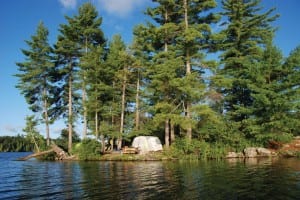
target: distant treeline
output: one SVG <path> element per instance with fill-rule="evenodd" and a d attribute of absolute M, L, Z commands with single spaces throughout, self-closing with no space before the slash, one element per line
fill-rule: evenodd
<path fill-rule="evenodd" d="M 33 151 L 34 147 L 34 144 L 27 138 L 23 136 L 19 135 L 17 136 L 0 136 L 0 152 L 28 152 Z"/>

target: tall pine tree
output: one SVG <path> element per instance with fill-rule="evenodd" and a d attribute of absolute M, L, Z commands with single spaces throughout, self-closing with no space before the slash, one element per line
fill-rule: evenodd
<path fill-rule="evenodd" d="M 46 127 L 46 135 L 47 145 L 51 144 L 50 143 L 50 133 L 49 126 L 57 116 L 56 115 L 57 113 L 54 107 L 57 102 L 57 93 L 58 89 L 54 83 L 55 79 L 55 73 L 53 60 L 52 49 L 48 42 L 48 37 L 49 33 L 47 29 L 41 21 L 37 28 L 36 35 L 31 36 L 31 40 L 27 40 L 26 42 L 29 47 L 29 50 L 22 49 L 22 52 L 26 57 L 24 62 L 17 63 L 20 73 L 15 75 L 20 79 L 16 87 L 22 91 L 20 92 L 24 95 L 27 102 L 30 106 L 29 108 L 34 112 L 41 113 L 42 120 Z"/>
<path fill-rule="evenodd" d="M 254 97 L 253 86 L 257 81 L 257 77 L 261 77 L 262 73 L 260 63 L 262 60 L 264 49 L 274 34 L 274 28 L 269 24 L 277 18 L 277 16 L 270 16 L 274 9 L 271 9 L 264 13 L 262 11 L 259 0 L 252 0 L 248 1 L 240 0 L 223 0 L 222 3 L 224 11 L 222 14 L 225 17 L 226 25 L 225 29 L 221 31 L 221 40 L 217 41 L 218 49 L 222 52 L 220 57 L 222 65 L 219 69 L 218 76 L 223 77 L 218 80 L 221 85 L 219 85 L 220 91 L 224 97 L 224 111 L 230 120 L 234 122 L 234 127 L 236 127 L 236 131 L 240 131 L 248 137 L 253 137 L 251 128 L 252 120 L 255 111 L 252 109 L 255 101 Z"/>

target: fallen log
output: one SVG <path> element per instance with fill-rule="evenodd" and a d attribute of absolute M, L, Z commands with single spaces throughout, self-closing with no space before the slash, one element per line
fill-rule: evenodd
<path fill-rule="evenodd" d="M 54 152 L 56 153 L 56 160 L 69 160 L 74 158 L 74 156 L 69 156 L 67 152 L 66 152 L 55 144 L 53 142 L 51 145 L 51 149 L 44 151 L 31 154 L 25 157 L 22 157 L 17 160 L 24 161 L 25 161 L 31 158 L 37 157 Z"/>
<path fill-rule="evenodd" d="M 44 155 L 55 151 L 52 149 L 49 150 L 40 152 L 39 152 L 31 154 L 25 157 L 22 157 L 16 160 L 24 161 L 28 160 L 28 159 Z"/>

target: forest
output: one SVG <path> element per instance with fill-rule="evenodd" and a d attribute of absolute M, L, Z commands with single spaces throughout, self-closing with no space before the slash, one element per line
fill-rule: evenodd
<path fill-rule="evenodd" d="M 264 9 L 260 0 L 222 0 L 219 6 L 215 0 L 153 0 L 156 5 L 144 11 L 152 20 L 136 25 L 133 31 L 133 39 L 131 44 L 126 44 L 120 35 L 109 36 L 110 40 L 106 39 L 105 34 L 101 29 L 102 19 L 92 3 L 83 3 L 74 16 L 65 16 L 66 23 L 58 25 L 59 34 L 54 44 L 49 44 L 48 38 L 49 32 L 43 21 L 39 23 L 35 33 L 26 42 L 27 48 L 22 50 L 26 60 L 17 63 L 18 69 L 18 82 L 16 86 L 27 101 L 29 108 L 36 115 L 26 118 L 26 133 L 39 135 L 34 127 L 40 123 L 44 124 L 46 144 L 50 145 L 51 133 L 50 126 L 54 121 L 64 119 L 66 126 L 67 151 L 72 152 L 75 143 L 73 139 L 75 122 L 82 121 L 83 129 L 79 136 L 84 139 L 91 135 L 102 142 L 102 151 L 106 139 L 110 138 L 116 141 L 116 148 L 120 150 L 124 143 L 139 135 L 156 135 L 162 140 L 165 149 L 176 149 L 186 154 L 193 152 L 198 148 L 205 148 L 216 153 L 223 149 L 239 150 L 247 146 L 268 146 L 271 141 L 286 142 L 299 135 L 300 125 L 299 99 L 300 59 L 300 47 L 296 47 L 288 56 L 284 57 L 279 47 L 273 43 L 277 28 L 272 25 L 279 16 L 274 8 Z"/>

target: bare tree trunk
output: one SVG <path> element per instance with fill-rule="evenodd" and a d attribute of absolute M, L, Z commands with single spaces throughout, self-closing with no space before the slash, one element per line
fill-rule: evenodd
<path fill-rule="evenodd" d="M 170 130 L 171 128 L 170 133 L 170 144 L 172 144 L 175 140 L 175 128 L 173 123 L 170 123 L 170 128 L 171 126 Z"/>
<path fill-rule="evenodd" d="M 86 105 L 86 93 L 85 84 L 82 85 L 84 85 L 82 89 L 82 93 L 83 97 L 82 95 L 83 107 L 83 113 L 84 111 L 83 116 L 83 138 L 86 138 L 87 132 L 87 109 L 85 103 Z"/>
<path fill-rule="evenodd" d="M 69 86 L 68 107 L 69 110 L 68 115 L 68 132 L 69 130 L 68 139 L 68 152 L 70 153 L 72 149 L 72 135 L 73 129 L 72 131 L 73 127 L 72 128 L 73 124 L 73 118 L 72 114 L 73 116 L 72 109 L 72 76 L 70 76 L 69 83 L 68 82 Z"/>
<path fill-rule="evenodd" d="M 165 120 L 165 128 L 164 126 L 165 132 L 165 147 L 168 148 L 169 148 L 170 144 L 170 119 L 168 118 L 166 119 Z M 165 33 L 166 37 L 165 35 L 164 48 L 164 52 L 168 52 L 168 40 L 167 36 L 168 34 L 167 29 L 165 29 Z M 164 19 L 165 21 L 164 22 L 165 24 L 168 23 L 168 13 L 167 9 L 165 10 Z"/>
<path fill-rule="evenodd" d="M 191 102 L 189 101 L 187 101 L 186 104 L 186 118 L 187 118 L 189 122 L 188 121 L 188 126 L 186 134 L 188 140 L 191 140 L 192 136 L 192 128 L 190 120 L 191 120 L 191 109 L 190 111 L 191 106 Z M 187 46 L 186 53 L 186 76 L 190 75 L 191 73 L 190 53 L 190 52 L 188 47 Z M 184 14 L 185 28 L 187 31 L 189 27 L 188 18 L 188 9 L 187 0 L 184 0 Z"/>
<path fill-rule="evenodd" d="M 168 148 L 169 148 L 170 143 L 169 145 L 169 138 L 170 140 L 169 136 L 170 132 L 170 128 L 169 119 L 165 120 L 165 147 Z"/>
<path fill-rule="evenodd" d="M 114 107 L 112 105 L 111 110 L 111 126 L 112 130 L 114 128 L 115 120 L 114 112 L 113 111 Z M 114 137 L 113 135 L 110 141 L 111 148 L 113 151 L 114 147 Z M 113 91 L 115 91 L 115 83 L 113 80 Z M 113 105 L 115 101 L 115 97 L 113 93 L 113 100 L 112 98 Z"/>
<path fill-rule="evenodd" d="M 125 104 L 126 88 L 126 83 L 127 79 L 126 74 L 126 70 L 124 66 L 124 73 L 122 87 L 122 92 L 121 107 L 121 111 L 120 128 L 120 134 L 118 140 L 118 146 L 117 146 L 119 150 L 121 149 L 122 145 L 122 135 L 124 131 L 124 120 L 125 108 Z"/>
<path fill-rule="evenodd" d="M 43 92 L 44 106 L 43 104 L 44 116 L 45 123 L 46 133 L 46 141 L 48 147 L 50 144 L 50 134 L 49 125 L 48 110 L 48 104 L 46 96 L 47 95 L 46 88 L 44 88 Z"/>
<path fill-rule="evenodd" d="M 98 120 L 98 113 L 96 110 L 95 115 L 95 134 L 97 140 L 99 136 Z"/>
<path fill-rule="evenodd" d="M 40 152 L 40 149 L 35 139 L 34 134 L 31 133 L 32 139 L 35 145 L 35 147 L 37 150 L 37 152 Z M 33 132 L 32 129 L 31 132 Z"/>
<path fill-rule="evenodd" d="M 138 130 L 139 130 L 140 112 L 139 114 L 139 95 L 140 81 L 139 72 L 138 70 L 138 75 L 136 89 L 136 106 L 135 121 L 135 129 Z"/>
<path fill-rule="evenodd" d="M 83 128 L 83 138 L 86 138 L 87 132 L 87 113 L 86 102 L 87 98 L 86 91 L 85 78 L 86 80 L 85 71 L 83 71 L 84 75 L 83 73 L 83 78 L 82 95 L 83 111 L 83 123 L 84 121 Z M 87 38 L 85 38 L 85 52 L 86 56 L 88 52 L 87 43 Z"/>

